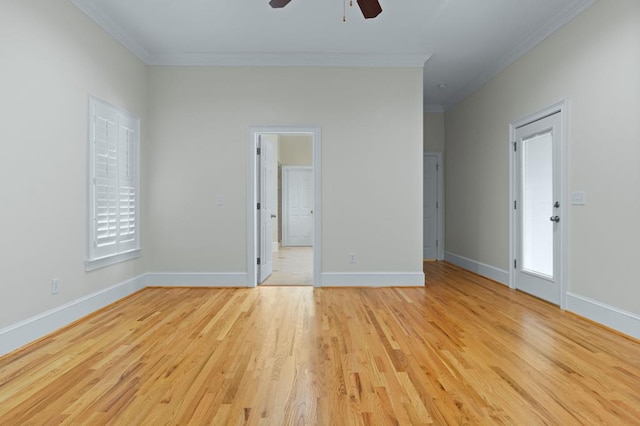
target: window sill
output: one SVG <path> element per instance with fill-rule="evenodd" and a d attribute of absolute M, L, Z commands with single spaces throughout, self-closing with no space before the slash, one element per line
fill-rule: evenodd
<path fill-rule="evenodd" d="M 118 263 L 137 258 L 141 257 L 141 249 L 135 249 L 130 251 L 122 253 L 112 255 L 100 258 L 85 261 L 85 271 L 91 271 Z"/>

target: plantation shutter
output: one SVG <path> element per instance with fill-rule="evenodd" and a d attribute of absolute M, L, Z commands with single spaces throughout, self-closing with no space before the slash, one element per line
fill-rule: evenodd
<path fill-rule="evenodd" d="M 125 112 L 92 98 L 90 102 L 90 128 L 91 194 L 90 217 L 91 227 L 89 261 L 129 252 L 139 249 L 139 240 L 138 207 L 139 203 L 138 184 L 138 136 L 139 120 Z"/>
<path fill-rule="evenodd" d="M 118 207 L 117 203 L 118 177 L 117 145 L 118 141 L 117 114 L 100 105 L 96 105 L 94 115 L 94 135 L 93 139 L 94 147 L 94 219 L 94 247 L 96 257 L 103 257 L 117 252 L 117 225 Z"/>
<path fill-rule="evenodd" d="M 136 208 L 137 191 L 136 186 L 137 178 L 135 165 L 137 164 L 136 147 L 136 135 L 135 124 L 124 118 L 121 117 L 119 127 L 119 194 L 118 202 L 119 216 L 118 237 L 120 245 L 120 250 L 124 251 L 136 248 L 137 244 L 136 237 L 137 233 Z"/>

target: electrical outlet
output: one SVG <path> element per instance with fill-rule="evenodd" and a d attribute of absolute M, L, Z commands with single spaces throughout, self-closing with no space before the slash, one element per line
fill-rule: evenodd
<path fill-rule="evenodd" d="M 59 278 L 53 278 L 51 281 L 51 294 L 54 295 L 59 293 Z"/>
<path fill-rule="evenodd" d="M 349 257 L 349 263 L 356 263 L 356 254 L 354 253 L 350 253 L 348 259 Z"/>

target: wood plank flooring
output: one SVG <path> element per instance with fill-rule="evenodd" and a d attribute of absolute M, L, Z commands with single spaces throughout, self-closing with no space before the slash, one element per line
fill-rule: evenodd
<path fill-rule="evenodd" d="M 79 424 L 151 424 L 383 425 L 388 424 L 515 424 L 519 425 L 640 424 L 640 344 L 540 301 L 444 263 L 426 263 L 427 285 L 423 288 L 347 289 L 315 289 L 311 287 L 262 287 L 254 289 L 146 289 L 28 347 L 0 359 L 0 425 Z"/>

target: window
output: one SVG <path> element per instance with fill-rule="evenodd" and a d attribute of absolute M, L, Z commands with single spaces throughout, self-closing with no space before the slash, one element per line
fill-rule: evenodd
<path fill-rule="evenodd" d="M 89 257 L 86 263 L 86 270 L 91 270 L 140 256 L 139 191 L 139 118 L 91 96 L 89 103 Z"/>

